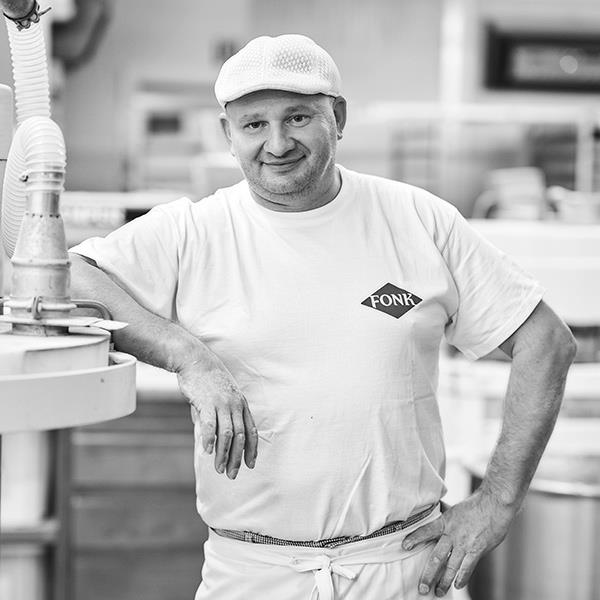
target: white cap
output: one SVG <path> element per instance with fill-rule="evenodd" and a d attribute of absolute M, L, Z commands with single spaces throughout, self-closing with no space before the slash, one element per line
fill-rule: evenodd
<path fill-rule="evenodd" d="M 341 78 L 337 67 L 330 55 L 310 38 L 295 34 L 288 34 L 275 37 L 262 36 L 254 39 L 224 63 L 215 83 L 215 95 L 222 108 L 228 103 L 245 95 L 260 90 L 271 89 L 288 91 L 303 94 L 323 94 L 336 97 L 341 95 Z"/>

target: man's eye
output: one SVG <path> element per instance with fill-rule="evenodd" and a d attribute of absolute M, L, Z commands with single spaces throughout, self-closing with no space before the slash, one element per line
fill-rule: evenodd
<path fill-rule="evenodd" d="M 256 121 L 258 122 L 251 122 L 245 125 L 245 128 L 249 130 L 254 131 L 258 130 L 264 125 L 262 124 L 264 123 Z"/>
<path fill-rule="evenodd" d="M 294 116 L 290 117 L 289 121 L 292 125 L 299 126 L 305 125 L 309 122 L 309 117 L 306 115 L 292 115 Z"/>

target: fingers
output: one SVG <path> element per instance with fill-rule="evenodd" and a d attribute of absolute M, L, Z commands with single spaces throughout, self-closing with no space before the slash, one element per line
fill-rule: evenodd
<path fill-rule="evenodd" d="M 410 550 L 418 544 L 436 540 L 440 538 L 444 531 L 444 522 L 441 516 L 435 520 L 415 530 L 408 535 L 407 535 L 402 544 L 404 549 Z"/>
<path fill-rule="evenodd" d="M 440 597 L 446 595 L 452 584 L 458 589 L 466 586 L 481 555 L 481 551 L 473 549 L 466 551 L 468 547 L 460 543 L 455 543 L 449 534 L 442 533 L 439 538 L 426 564 L 420 579 L 418 588 L 420 594 L 425 595 L 429 594 L 431 590 L 435 590 L 435 596 Z M 436 539 L 435 521 L 411 534 L 412 547 L 419 543 Z M 436 531 L 440 530 L 439 523 Z"/>
<path fill-rule="evenodd" d="M 244 456 L 248 468 L 254 468 L 257 457 L 258 432 L 246 400 L 237 385 L 223 365 L 218 365 L 207 372 L 197 368 L 193 364 L 183 369 L 177 374 L 181 391 L 193 407 L 192 419 L 200 426 L 200 442 L 207 454 L 215 453 L 214 462 L 215 470 L 221 474 L 227 472 L 227 476 L 234 480 L 237 476 Z"/>
<path fill-rule="evenodd" d="M 234 410 L 231 414 L 231 419 L 233 426 L 233 436 L 230 448 L 229 459 L 227 465 L 227 474 L 230 479 L 235 479 L 238 473 L 241 464 L 242 456 L 245 446 L 245 430 L 242 410 Z"/>
<path fill-rule="evenodd" d="M 406 537 L 403 543 L 404 548 L 410 549 L 420 543 L 438 539 L 429 557 L 419 580 L 419 593 L 423 595 L 434 592 L 437 597 L 445 596 L 452 584 L 458 589 L 466 586 L 481 556 L 498 545 L 503 539 L 514 516 L 514 511 L 499 512 L 497 506 L 490 504 L 486 497 L 476 492 L 466 499 L 450 508 L 437 520 L 418 529 Z"/>
<path fill-rule="evenodd" d="M 440 578 L 435 590 L 435 594 L 440 597 L 445 595 L 448 591 L 458 572 L 464 559 L 465 553 L 459 549 L 455 548 L 451 551 L 450 557 Z"/>
<path fill-rule="evenodd" d="M 216 414 L 214 409 L 211 407 L 209 408 L 198 411 L 194 408 L 199 419 L 201 438 L 204 449 L 209 455 L 213 452 L 216 434 Z"/>
<path fill-rule="evenodd" d="M 427 562 L 420 579 L 419 586 L 419 593 L 425 595 L 435 586 L 444 572 L 449 557 L 452 550 L 452 542 L 449 536 L 442 535 L 436 544 Z"/>
<path fill-rule="evenodd" d="M 440 598 L 447 593 L 453 582 L 457 589 L 464 587 L 468 582 L 478 561 L 480 553 L 476 551 L 465 552 L 462 548 L 453 545 L 451 537 L 444 534 L 439 539 L 427 562 L 419 582 L 419 593 L 425 595 L 429 593 L 431 589 L 435 589 L 435 595 Z"/>
<path fill-rule="evenodd" d="M 223 410 L 217 410 L 217 429 L 218 431 L 216 444 L 215 465 L 216 471 L 221 474 L 224 473 L 228 461 L 231 443 L 233 438 L 233 427 L 230 412 Z"/>
<path fill-rule="evenodd" d="M 223 409 L 217 411 L 217 450 L 215 458 L 215 469 L 220 473 L 227 472 L 227 476 L 231 479 L 237 478 L 243 455 L 248 468 L 254 468 L 257 456 L 258 438 L 258 432 L 245 398 L 239 408 L 233 410 Z M 206 423 L 207 437 L 211 434 L 210 423 Z"/>
<path fill-rule="evenodd" d="M 462 564 L 458 572 L 455 583 L 455 587 L 458 589 L 463 588 L 468 582 L 480 557 L 480 553 L 476 552 L 467 552 L 462 562 Z"/>
<path fill-rule="evenodd" d="M 254 468 L 257 457 L 258 443 L 258 431 L 251 414 L 246 403 L 243 410 L 243 417 L 246 435 L 245 458 L 246 465 L 250 468 Z"/>

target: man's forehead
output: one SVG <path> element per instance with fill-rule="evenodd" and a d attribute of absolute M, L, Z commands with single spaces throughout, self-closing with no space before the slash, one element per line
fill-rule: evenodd
<path fill-rule="evenodd" d="M 328 97 L 322 94 L 309 95 L 281 90 L 260 90 L 246 95 L 226 104 L 226 112 L 232 112 L 236 114 L 251 112 L 260 112 L 275 108 L 281 110 L 293 110 L 294 108 L 311 107 L 316 107 L 326 100 Z"/>

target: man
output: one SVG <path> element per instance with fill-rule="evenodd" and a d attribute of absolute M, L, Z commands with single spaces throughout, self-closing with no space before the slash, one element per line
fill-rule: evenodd
<path fill-rule="evenodd" d="M 330 56 L 306 36 L 257 37 L 223 65 L 215 86 L 224 132 L 246 180 L 195 204 L 185 199 L 159 207 L 103 239 L 92 239 L 73 249 L 73 281 L 77 295 L 99 297 L 128 327 L 114 336 L 118 348 L 177 374 L 182 391 L 193 407 L 198 511 L 211 530 L 197 599 L 333 599 L 431 598 L 466 584 L 479 557 L 502 540 L 522 501 L 552 429 L 576 346 L 569 330 L 542 300 L 541 287 L 475 233 L 454 207 L 424 191 L 405 184 L 352 172 L 335 163 L 336 146 L 344 129 L 346 110 L 338 70 Z M 444 462 L 443 440 L 435 396 L 441 336 L 474 359 L 499 347 L 513 358 L 502 431 L 480 490 L 440 515 Z"/>

